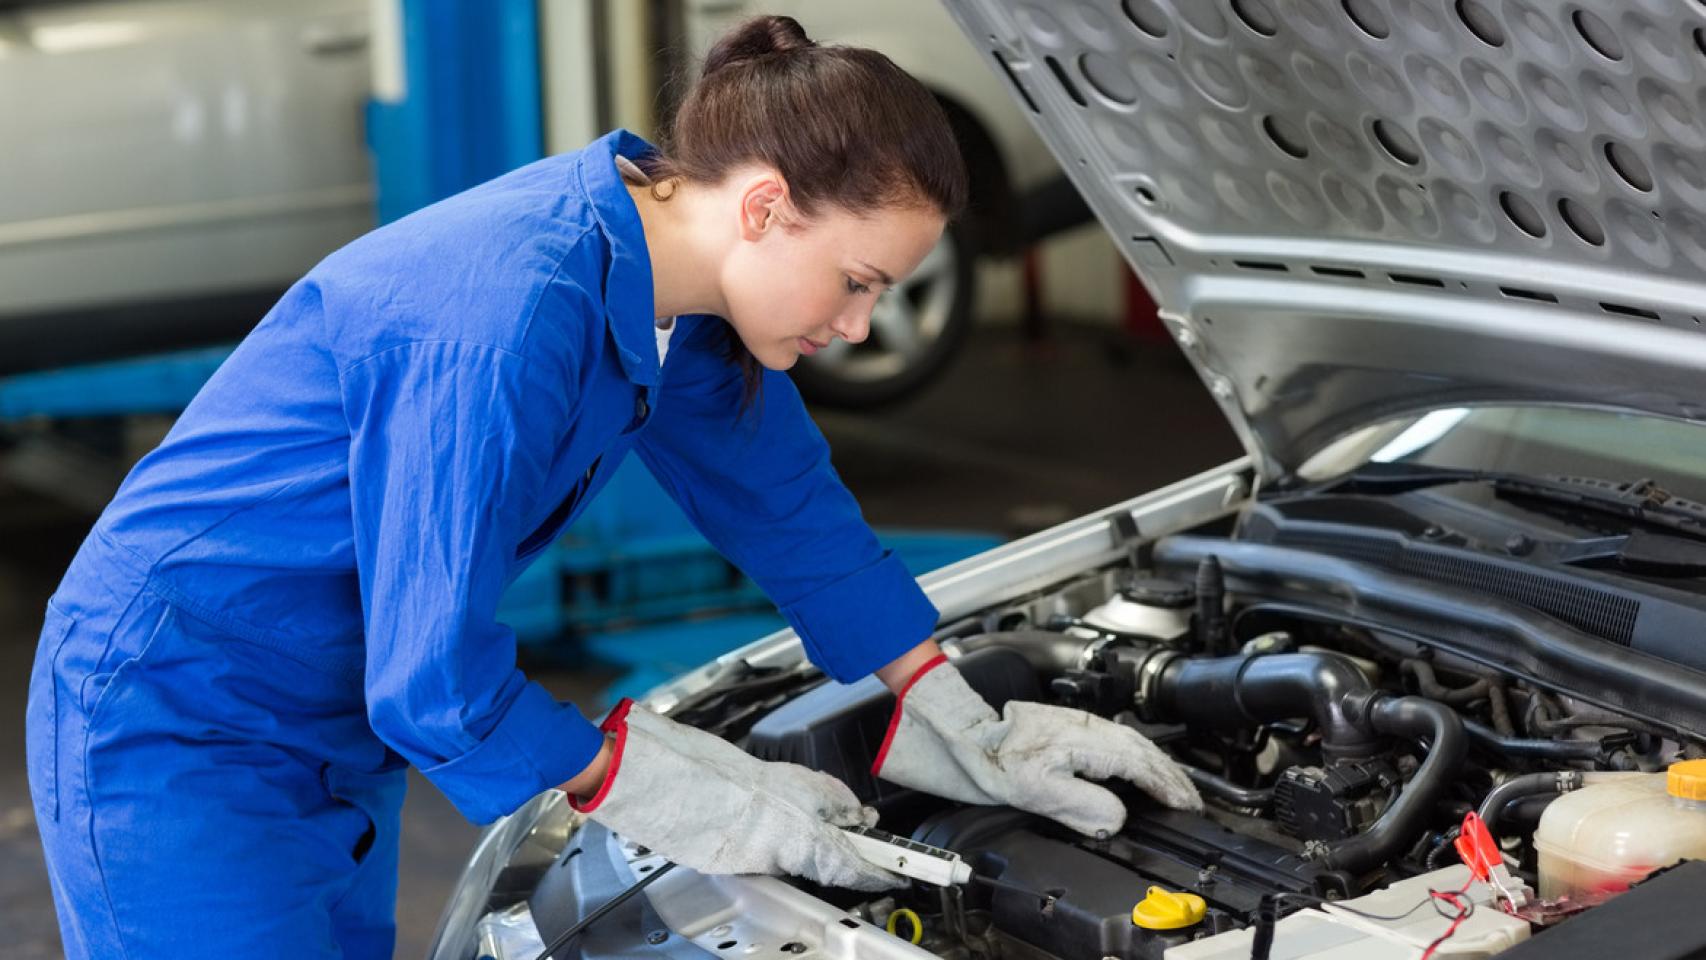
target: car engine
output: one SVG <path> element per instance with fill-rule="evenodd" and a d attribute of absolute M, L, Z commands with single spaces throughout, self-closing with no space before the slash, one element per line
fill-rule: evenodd
<path fill-rule="evenodd" d="M 783 950 L 781 955 L 1007 958 L 1263 958 L 1278 930 L 1287 957 L 1596 956 L 1595 918 L 1683 912 L 1706 859 L 1706 801 L 1684 841 L 1625 817 L 1618 842 L 1656 859 L 1592 874 L 1592 856 L 1542 830 L 1548 810 L 1621 784 L 1663 784 L 1671 764 L 1706 757 L 1706 653 L 1676 639 L 1706 625 L 1706 598 L 1685 578 L 1662 585 L 1581 568 L 1495 558 L 1478 540 L 1387 510 L 1388 530 L 1360 511 L 1352 523 L 1322 523 L 1332 506 L 1319 497 L 1259 504 L 1238 518 L 1236 531 L 1212 525 L 1134 545 L 1123 559 L 943 623 L 935 637 L 971 685 L 997 708 L 1014 699 L 1074 706 L 1139 730 L 1184 765 L 1206 802 L 1200 814 L 1166 809 L 1128 785 L 1109 782 L 1129 813 L 1117 835 L 1092 837 L 1013 809 L 964 805 L 898 787 L 870 775 L 895 699 L 875 678 L 835 685 L 802 661 L 769 666 L 731 660 L 709 682 L 669 706 L 669 715 L 735 742 L 762 759 L 799 763 L 838 776 L 879 813 L 883 831 L 958 854 L 973 872 L 970 883 L 940 888 L 923 883 L 878 896 L 781 879 L 799 898 L 783 911 L 786 928 L 808 909 L 828 911 L 814 921 L 904 942 L 895 953 L 804 936 L 761 948 L 724 917 L 759 908 L 749 902 L 704 909 L 677 951 L 662 900 L 586 939 L 578 956 L 630 956 L 637 936 L 661 957 Z M 494 885 L 483 929 L 524 907 L 546 943 L 648 869 L 647 853 L 573 819 L 554 843 L 538 825 Z M 1483 882 L 1474 902 L 1458 841 L 1473 812 L 1487 828 L 1504 871 L 1505 903 Z M 1706 949 L 1706 933 L 1694 931 L 1673 946 Z"/>
<path fill-rule="evenodd" d="M 1113 569 L 944 630 L 941 639 L 970 683 L 997 708 L 1011 698 L 1078 707 L 1136 728 L 1184 763 L 1207 803 L 1201 814 L 1170 811 L 1127 787 L 1128 821 L 1115 837 L 1088 837 L 1011 809 L 966 806 L 919 795 L 872 778 L 869 769 L 893 708 L 893 696 L 873 680 L 851 686 L 817 683 L 802 691 L 764 690 L 748 701 L 728 689 L 677 714 L 738 740 L 759 757 L 800 763 L 838 776 L 880 812 L 884 829 L 961 854 L 978 878 L 960 889 L 918 888 L 872 901 L 820 892 L 879 925 L 901 910 L 923 946 L 944 957 L 1161 957 L 1191 942 L 1256 927 L 1279 893 L 1287 907 L 1349 901 L 1459 863 L 1453 841 L 1465 814 L 1477 810 L 1499 840 L 1516 882 L 1537 889 L 1535 829 L 1548 802 L 1597 778 L 1663 770 L 1673 760 L 1704 755 L 1700 743 L 1657 721 L 1604 709 L 1417 636 L 1408 625 L 1228 588 L 1221 552 L 1238 557 L 1232 541 L 1182 536 L 1162 545 L 1163 570 Z M 1203 917 L 1185 929 L 1149 929 L 1132 922 L 1133 908 L 1150 888 L 1202 897 Z M 1593 905 L 1583 897 L 1533 906 L 1525 921 L 1541 928 Z"/>

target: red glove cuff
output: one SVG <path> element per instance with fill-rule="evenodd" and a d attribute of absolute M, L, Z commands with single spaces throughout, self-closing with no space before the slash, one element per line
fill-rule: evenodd
<path fill-rule="evenodd" d="M 902 687 L 896 696 L 896 703 L 884 738 L 871 768 L 873 776 L 880 776 L 880 772 L 898 729 L 901 718 L 903 702 L 907 693 L 926 673 L 947 661 L 946 654 L 939 654 L 920 666 Z"/>
<path fill-rule="evenodd" d="M 631 698 L 623 698 L 610 712 L 600 726 L 600 730 L 607 734 L 615 733 L 615 741 L 605 775 L 597 792 L 584 804 L 571 794 L 568 799 L 571 808 L 582 813 L 590 813 L 602 803 L 611 788 L 619 770 L 628 731 L 627 716 L 634 704 Z"/>

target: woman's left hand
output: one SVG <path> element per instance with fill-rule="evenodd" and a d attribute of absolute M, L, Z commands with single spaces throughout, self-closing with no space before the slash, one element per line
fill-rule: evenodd
<path fill-rule="evenodd" d="M 901 690 L 889 731 L 872 772 L 892 782 L 965 803 L 1008 805 L 1054 819 L 1087 835 L 1112 835 L 1123 825 L 1127 811 L 1113 792 L 1080 778 L 1126 778 L 1165 805 L 1178 809 L 1201 810 L 1202 800 L 1182 768 L 1138 731 L 1079 710 L 1012 700 L 999 716 L 966 682 L 956 669 L 939 657 L 922 666 Z"/>

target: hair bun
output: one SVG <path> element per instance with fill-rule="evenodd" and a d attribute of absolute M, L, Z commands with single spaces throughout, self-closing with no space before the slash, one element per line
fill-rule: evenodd
<path fill-rule="evenodd" d="M 700 76 L 706 76 L 730 66 L 766 56 L 815 47 L 816 43 L 809 38 L 801 25 L 791 16 L 767 15 L 750 18 L 724 34 L 707 54 Z"/>

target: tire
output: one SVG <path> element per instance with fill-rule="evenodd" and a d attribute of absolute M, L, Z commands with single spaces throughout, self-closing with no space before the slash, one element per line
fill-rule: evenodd
<path fill-rule="evenodd" d="M 914 273 L 886 294 L 873 313 L 870 336 L 859 346 L 839 341 L 811 357 L 803 358 L 793 369 L 794 380 L 807 401 L 839 409 L 870 409 L 907 398 L 937 379 L 957 352 L 972 323 L 975 294 L 975 251 L 963 226 L 950 223 L 939 242 Z"/>

